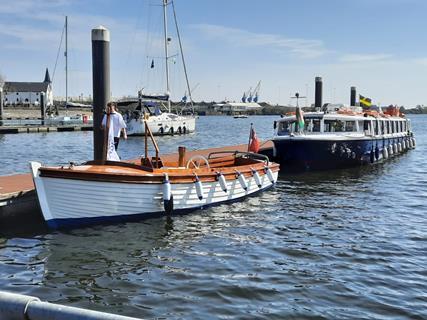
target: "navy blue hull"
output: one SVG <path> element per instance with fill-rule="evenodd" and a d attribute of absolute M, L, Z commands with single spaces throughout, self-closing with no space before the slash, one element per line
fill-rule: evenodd
<path fill-rule="evenodd" d="M 274 160 L 280 163 L 282 172 L 288 172 L 318 170 L 326 170 L 331 169 L 353 167 L 377 162 L 383 158 L 383 148 L 404 141 L 408 138 L 400 137 L 398 138 L 376 139 L 369 140 L 365 139 L 340 141 L 326 140 L 314 140 L 286 139 L 273 141 L 276 149 L 276 156 Z"/>

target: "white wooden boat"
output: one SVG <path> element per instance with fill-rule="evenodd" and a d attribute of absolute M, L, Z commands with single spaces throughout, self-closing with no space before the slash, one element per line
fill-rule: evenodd
<path fill-rule="evenodd" d="M 146 160 L 140 162 L 108 162 L 103 163 L 91 161 L 81 165 L 71 165 L 64 167 L 45 167 L 37 162 L 30 162 L 33 178 L 43 216 L 49 227 L 54 228 L 83 225 L 109 221 L 184 213 L 188 211 L 222 203 L 237 200 L 273 186 L 277 180 L 280 165 L 268 161 L 267 157 L 251 153 L 232 152 L 234 153 L 211 154 L 206 158 L 200 155 L 189 159 L 183 158 L 185 166 L 179 166 L 178 162 L 163 163 L 159 157 L 153 162 Z"/>

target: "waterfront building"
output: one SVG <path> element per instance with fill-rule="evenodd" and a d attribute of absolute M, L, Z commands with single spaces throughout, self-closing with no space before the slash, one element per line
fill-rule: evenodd
<path fill-rule="evenodd" d="M 45 94 L 47 107 L 53 105 L 53 97 L 52 84 L 49 73 L 48 69 L 46 68 L 45 78 L 43 82 L 10 82 L 6 81 L 3 86 L 4 96 L 4 105 L 25 105 L 29 106 L 34 105 L 36 106 L 40 104 L 40 97 L 41 93 Z"/>

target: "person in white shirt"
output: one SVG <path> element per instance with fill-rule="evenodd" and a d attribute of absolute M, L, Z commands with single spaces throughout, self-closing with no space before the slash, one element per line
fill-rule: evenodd
<path fill-rule="evenodd" d="M 116 151 L 117 149 L 119 144 L 121 133 L 123 133 L 123 137 L 126 141 L 127 137 L 126 128 L 126 124 L 121 114 L 117 112 L 117 107 L 115 103 L 110 101 L 107 105 L 107 114 L 104 114 L 104 116 L 102 122 L 102 128 L 106 128 L 107 115 L 109 112 L 110 116 L 110 126 L 113 132 L 114 138 L 114 145 Z"/>

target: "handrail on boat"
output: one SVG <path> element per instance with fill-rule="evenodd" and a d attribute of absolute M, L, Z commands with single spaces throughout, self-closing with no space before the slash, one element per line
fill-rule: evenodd
<path fill-rule="evenodd" d="M 213 155 L 224 154 L 233 154 L 235 157 L 240 156 L 245 156 L 248 158 L 250 158 L 258 160 L 262 160 L 266 162 L 267 166 L 269 165 L 269 160 L 268 156 L 262 154 L 250 152 L 239 151 L 235 150 L 236 151 L 222 151 L 212 152 L 208 154 L 207 160 L 221 158 L 219 157 L 212 157 Z"/>
<path fill-rule="evenodd" d="M 159 148 L 149 127 L 146 120 L 144 120 L 145 130 L 145 159 L 149 159 L 148 156 L 148 138 L 147 133 L 148 133 L 155 149 L 156 155 L 155 157 L 156 161 L 155 167 L 158 168 L 159 164 Z"/>

